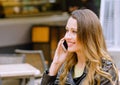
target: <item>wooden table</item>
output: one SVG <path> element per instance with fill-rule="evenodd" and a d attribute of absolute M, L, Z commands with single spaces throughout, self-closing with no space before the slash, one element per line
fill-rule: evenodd
<path fill-rule="evenodd" d="M 24 64 L 14 64 L 0 65 L 0 85 L 2 85 L 2 79 L 11 78 L 24 78 L 22 79 L 26 78 L 29 78 L 30 80 L 30 81 L 29 85 L 34 85 L 34 80 L 36 75 L 40 74 L 40 71 L 31 65 L 26 63 Z M 22 82 L 22 85 L 25 85 L 25 82 Z"/>

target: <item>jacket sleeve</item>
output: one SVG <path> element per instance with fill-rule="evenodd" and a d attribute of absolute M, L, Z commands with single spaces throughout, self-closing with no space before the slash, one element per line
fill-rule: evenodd
<path fill-rule="evenodd" d="M 44 73 L 42 79 L 41 84 L 39 85 L 54 85 L 55 79 L 56 81 L 56 76 L 50 76 L 46 73 Z"/>
<path fill-rule="evenodd" d="M 119 83 L 118 78 L 115 82 L 115 80 L 117 77 L 113 69 L 110 69 L 109 71 L 112 76 L 112 80 L 116 83 L 114 85 L 119 85 Z M 104 78 L 101 78 L 101 84 L 99 85 L 113 85 L 108 79 Z"/>
<path fill-rule="evenodd" d="M 46 71 L 45 72 L 43 75 L 42 80 L 40 85 L 57 85 L 55 84 L 59 85 L 59 76 L 61 75 L 64 65 L 62 66 L 61 67 L 56 76 L 51 76 L 47 74 L 50 72 Z"/>

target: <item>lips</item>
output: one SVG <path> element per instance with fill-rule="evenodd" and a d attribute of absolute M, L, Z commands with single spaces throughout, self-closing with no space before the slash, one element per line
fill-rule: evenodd
<path fill-rule="evenodd" d="M 70 47 L 74 45 L 76 43 L 74 42 L 68 42 L 67 45 L 68 43 L 68 47 Z"/>

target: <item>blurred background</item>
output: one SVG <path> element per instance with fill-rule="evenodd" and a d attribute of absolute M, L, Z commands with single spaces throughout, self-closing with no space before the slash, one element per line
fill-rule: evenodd
<path fill-rule="evenodd" d="M 78 9 L 82 9 L 86 8 L 91 10 L 97 15 L 100 20 L 103 30 L 107 46 L 107 48 L 115 62 L 119 70 L 120 68 L 120 61 L 119 63 L 120 57 L 120 38 L 119 40 L 120 32 L 120 4 L 120 0 L 0 0 L 0 55 L 7 54 L 7 56 L 4 56 L 7 63 L 9 61 L 7 57 L 11 57 L 11 54 L 17 54 L 18 50 L 19 52 L 20 53 L 25 54 L 25 62 L 42 69 L 42 71 L 40 70 L 42 72 L 46 69 L 46 65 L 48 68 L 53 58 L 56 47 L 59 40 L 63 37 L 64 37 L 65 31 L 65 27 L 67 20 L 69 17 L 71 12 Z M 14 82 L 11 83 L 7 81 L 6 84 L 2 84 L 5 85 L 21 85 Z M 39 54 L 39 57 L 38 55 L 36 56 L 31 54 L 37 54 L 35 53 Z M 40 59 L 40 54 L 41 56 L 42 54 L 42 59 Z M 40 52 L 37 50 L 41 50 Z M 29 57 L 27 57 L 28 55 L 29 53 Z M 38 85 L 40 84 L 36 84 L 34 85 Z M 40 80 L 37 81 L 40 82 Z"/>
<path fill-rule="evenodd" d="M 120 42 L 120 38 L 119 40 L 120 32 L 119 25 L 120 20 L 119 16 L 120 12 L 120 5 L 119 7 L 120 1 L 118 0 L 0 0 L 0 53 L 14 53 L 14 50 L 17 49 L 36 50 L 43 50 L 43 52 L 45 56 L 45 58 L 48 62 L 50 64 L 54 54 L 56 48 L 58 40 L 63 37 L 65 32 L 65 28 L 66 22 L 71 12 L 77 9 L 82 9 L 87 8 L 91 10 L 96 13 L 96 14 L 100 20 L 103 28 L 104 34 L 108 49 L 113 50 L 119 50 Z"/>
<path fill-rule="evenodd" d="M 26 16 L 24 15 L 29 16 L 35 16 L 39 15 L 37 16 L 44 15 L 57 14 L 57 13 L 69 11 L 69 12 L 76 8 L 88 8 L 94 11 L 98 14 L 97 10 L 98 12 L 100 5 L 100 0 L 0 0 L 1 4 L 1 11 L 4 10 L 4 14 L 6 15 L 2 17 L 6 17 L 5 16 L 8 17 L 13 17 Z"/>
<path fill-rule="evenodd" d="M 100 0 L 0 0 L 0 53 L 14 53 L 14 50 L 17 49 L 36 50 L 43 50 L 46 60 L 50 63 L 53 57 L 56 47 L 57 43 L 62 36 L 63 38 L 65 31 L 64 27 L 65 29 L 66 22 L 70 14 L 73 10 L 85 8 L 91 9 L 99 18 L 100 8 Z"/>

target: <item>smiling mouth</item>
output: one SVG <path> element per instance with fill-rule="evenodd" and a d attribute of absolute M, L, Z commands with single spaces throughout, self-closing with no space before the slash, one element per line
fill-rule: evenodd
<path fill-rule="evenodd" d="M 68 43 L 68 47 L 70 47 L 74 45 L 76 43 L 70 42 Z"/>

